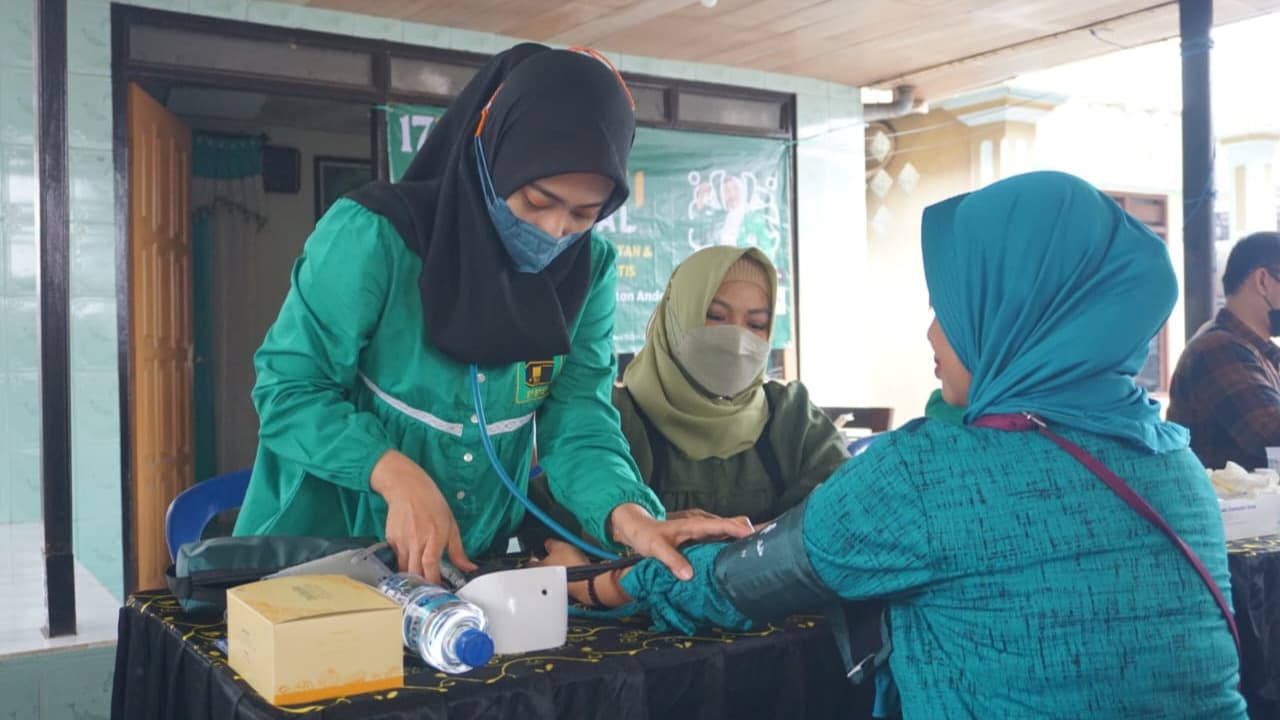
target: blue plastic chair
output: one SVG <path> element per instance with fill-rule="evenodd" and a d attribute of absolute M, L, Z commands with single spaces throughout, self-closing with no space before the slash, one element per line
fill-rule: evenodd
<path fill-rule="evenodd" d="M 884 433 L 874 433 L 869 435 L 859 438 L 851 442 L 848 446 L 848 451 L 851 457 L 856 457 L 862 453 Z"/>
<path fill-rule="evenodd" d="M 180 493 L 169 505 L 165 520 L 166 542 L 171 559 L 175 561 L 178 550 L 183 544 L 199 540 L 207 524 L 221 512 L 240 507 L 243 502 L 251 476 L 251 468 L 211 478 L 197 484 Z"/>

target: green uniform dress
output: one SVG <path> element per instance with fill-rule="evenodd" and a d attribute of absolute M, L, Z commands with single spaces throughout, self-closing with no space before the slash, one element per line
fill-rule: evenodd
<path fill-rule="evenodd" d="M 384 453 L 394 448 L 420 464 L 439 487 L 458 522 L 466 552 L 473 557 L 503 547 L 523 518 L 524 510 L 502 485 L 482 446 L 467 367 L 447 358 L 426 340 L 419 283 L 421 264 L 388 220 L 351 200 L 341 200 L 321 219 L 293 270 L 291 289 L 255 360 L 258 378 L 252 395 L 260 417 L 260 441 L 250 486 L 236 525 L 237 535 L 384 536 L 387 502 L 370 488 L 370 472 Z M 638 503 L 660 518 L 664 513 L 654 494 L 640 482 L 609 396 L 615 371 L 612 344 L 615 303 L 615 249 L 592 236 L 592 282 L 585 305 L 570 330 L 569 355 L 479 369 L 479 381 L 488 427 L 499 460 L 523 491 L 526 487 L 535 430 L 542 465 L 553 479 L 551 491 L 593 537 L 604 539 L 607 516 L 620 503 Z"/>

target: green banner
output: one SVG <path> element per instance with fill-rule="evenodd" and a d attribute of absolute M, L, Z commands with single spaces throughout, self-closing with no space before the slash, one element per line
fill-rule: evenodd
<path fill-rule="evenodd" d="M 422 145 L 434 122 L 444 113 L 444 108 L 424 106 L 391 105 L 386 107 L 388 142 L 388 166 L 390 179 L 395 182 L 401 177 Z"/>
<path fill-rule="evenodd" d="M 631 193 L 626 205 L 595 227 L 598 234 L 614 243 L 618 251 L 618 305 L 615 327 L 615 352 L 634 353 L 643 345 L 645 328 L 675 266 L 697 249 L 714 245 L 753 246 L 763 250 L 779 271 L 774 348 L 788 347 L 792 336 L 791 204 L 787 143 L 782 140 L 639 128 L 629 162 Z M 390 177 L 398 180 L 442 109 L 431 107 L 393 106 L 387 110 Z"/>
<path fill-rule="evenodd" d="M 621 209 L 595 227 L 597 232 L 614 243 L 618 250 L 618 306 L 615 331 L 615 350 L 620 353 L 636 352 L 643 344 L 645 327 L 676 265 L 696 250 L 713 245 L 756 246 L 770 258 L 779 272 L 779 292 L 775 309 L 776 323 L 773 339 L 774 348 L 786 347 L 791 341 L 791 299 L 790 206 L 786 142 L 777 140 L 640 128 L 629 161 L 631 196 Z"/>

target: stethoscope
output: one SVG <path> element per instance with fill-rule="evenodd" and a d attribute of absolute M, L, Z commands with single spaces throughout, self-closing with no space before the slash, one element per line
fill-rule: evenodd
<path fill-rule="evenodd" d="M 478 367 L 472 363 L 469 367 L 469 375 L 473 402 L 482 444 L 489 460 L 508 492 L 518 500 L 527 511 L 544 523 L 562 538 L 587 554 L 609 561 L 623 560 L 620 556 L 601 549 L 583 541 L 561 525 L 530 501 L 526 495 L 518 487 L 504 468 L 493 446 L 488 430 L 478 378 Z"/>

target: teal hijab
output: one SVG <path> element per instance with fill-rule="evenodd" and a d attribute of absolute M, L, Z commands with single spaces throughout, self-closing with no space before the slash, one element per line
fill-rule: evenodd
<path fill-rule="evenodd" d="M 1150 341 L 1170 315 L 1177 296 L 1177 281 L 1163 241 L 1090 184 L 1068 173 L 1037 172 L 1016 176 L 926 208 L 923 218 L 922 241 L 926 281 L 940 326 L 961 361 L 973 376 L 964 422 L 995 413 L 1032 412 L 1061 425 L 1128 440 L 1158 453 L 1188 446 L 1188 432 L 1180 426 L 1160 421 L 1158 404 L 1133 382 L 1145 361 Z"/>

